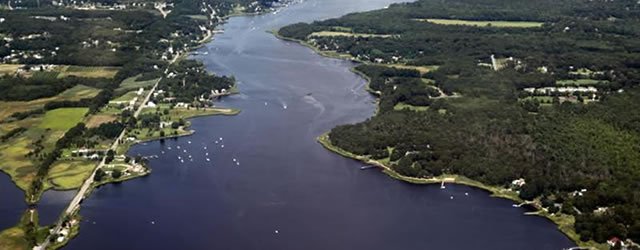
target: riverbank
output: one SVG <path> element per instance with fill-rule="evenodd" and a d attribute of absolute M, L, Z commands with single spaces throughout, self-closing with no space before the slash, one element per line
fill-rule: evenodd
<path fill-rule="evenodd" d="M 521 199 L 515 191 L 503 187 L 487 185 L 481 182 L 459 175 L 445 175 L 429 178 L 421 178 L 404 176 L 398 173 L 386 164 L 380 161 L 373 160 L 366 156 L 357 155 L 347 151 L 332 144 L 329 136 L 329 132 L 317 137 L 317 141 L 326 149 L 342 156 L 360 161 L 367 164 L 375 166 L 383 171 L 382 172 L 394 179 L 414 184 L 424 185 L 449 183 L 463 185 L 481 189 L 489 192 L 492 197 L 501 198 L 511 200 L 521 205 L 531 205 L 538 211 L 525 213 L 529 215 L 541 216 L 553 222 L 561 232 L 581 247 L 600 249 L 608 249 L 607 244 L 600 244 L 593 241 L 585 242 L 580 240 L 579 234 L 575 231 L 574 226 L 575 219 L 574 216 L 561 214 L 551 214 L 541 208 L 538 201 L 525 201 Z"/>
<path fill-rule="evenodd" d="M 501 187 L 488 185 L 463 176 L 455 175 L 445 175 L 429 178 L 420 178 L 404 176 L 398 173 L 391 168 L 388 162 L 373 160 L 366 156 L 362 156 L 353 154 L 332 144 L 329 137 L 328 132 L 317 138 L 318 142 L 323 145 L 326 149 L 345 157 L 361 161 L 367 164 L 373 165 L 381 169 L 384 173 L 393 178 L 402 181 L 414 184 L 432 184 L 451 183 L 469 186 L 485 190 L 491 193 L 491 196 L 511 200 L 521 205 L 528 204 L 534 207 L 538 211 L 526 214 L 541 216 L 555 223 L 559 230 L 574 242 L 582 247 L 589 247 L 597 249 L 608 249 L 606 244 L 600 244 L 593 241 L 585 242 L 580 240 L 579 234 L 577 234 L 574 228 L 575 217 L 571 215 L 559 214 L 550 214 L 543 209 L 539 200 L 529 201 L 524 201 L 519 197 L 517 192 Z M 280 35 L 278 31 L 269 32 L 279 39 L 300 44 L 311 49 L 316 53 L 322 56 L 336 59 L 349 60 L 353 62 L 364 64 L 375 65 L 373 63 L 360 60 L 351 56 L 352 55 L 338 53 L 334 51 L 324 51 L 306 41 L 287 37 Z M 380 97 L 382 93 L 369 89 L 371 78 L 352 67 L 351 71 L 367 80 L 367 86 L 366 90 L 378 97 Z M 379 109 L 379 105 L 376 105 L 376 114 Z"/>

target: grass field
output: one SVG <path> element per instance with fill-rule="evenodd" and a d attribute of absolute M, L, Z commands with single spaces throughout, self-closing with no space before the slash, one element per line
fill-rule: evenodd
<path fill-rule="evenodd" d="M 57 161 L 50 169 L 45 185 L 45 189 L 52 188 L 59 190 L 68 190 L 80 187 L 85 179 L 90 175 L 98 163 L 92 161 L 72 160 Z"/>
<path fill-rule="evenodd" d="M 400 110 L 409 109 L 409 110 L 418 112 L 422 111 L 426 111 L 430 108 L 427 106 L 415 106 L 401 102 L 394 106 L 394 110 Z"/>
<path fill-rule="evenodd" d="M 424 21 L 437 24 L 446 25 L 454 25 L 471 26 L 486 27 L 491 26 L 489 27 L 512 28 L 530 28 L 541 27 L 544 23 L 540 22 L 518 21 L 475 21 L 455 19 L 419 19 L 420 21 Z"/>
<path fill-rule="evenodd" d="M 116 115 L 104 114 L 98 114 L 90 116 L 85 123 L 88 128 L 94 128 L 99 126 L 104 123 L 108 123 L 117 120 L 118 117 Z"/>
<path fill-rule="evenodd" d="M 24 112 L 44 107 L 46 103 L 54 101 L 77 101 L 84 98 L 90 98 L 94 97 L 98 94 L 100 90 L 82 85 L 78 85 L 59 94 L 59 95 L 52 97 L 38 99 L 30 101 L 12 101 L 8 102 L 0 101 L 0 120 L 4 120 L 12 114 L 18 112 Z"/>
<path fill-rule="evenodd" d="M 16 183 L 18 187 L 24 190 L 28 189 L 37 171 L 35 159 L 32 155 L 30 158 L 27 154 L 35 150 L 39 146 L 43 147 L 41 152 L 50 152 L 59 138 L 65 134 L 66 130 L 52 129 L 46 129 L 41 127 L 43 119 L 40 115 L 39 117 L 29 118 L 16 122 L 0 125 L 3 127 L 24 127 L 28 130 L 0 144 L 0 169 L 10 175 L 12 179 Z"/>
<path fill-rule="evenodd" d="M 65 91 L 60 94 L 56 97 L 64 100 L 75 101 L 82 99 L 95 97 L 100 91 L 100 89 L 95 89 L 97 88 L 90 87 L 83 85 L 77 85 L 72 88 Z"/>
<path fill-rule="evenodd" d="M 422 74 L 436 70 L 440 67 L 436 65 L 420 66 L 416 66 L 400 64 L 378 64 L 376 65 L 390 67 L 401 69 L 411 69 L 419 71 Z"/>
<path fill-rule="evenodd" d="M 355 33 L 350 32 L 330 31 L 320 31 L 318 32 L 314 32 L 309 35 L 309 37 L 335 37 L 339 36 L 350 37 L 368 37 L 385 38 L 389 38 L 394 36 L 386 34 L 384 35 L 379 34 L 375 34 Z"/>
<path fill-rule="evenodd" d="M 1 127 L 23 127 L 28 129 L 26 131 L 0 144 L 0 169 L 10 175 L 19 188 L 26 190 L 29 188 L 37 171 L 37 157 L 27 155 L 42 146 L 40 153 L 46 153 L 51 151 L 54 147 L 58 139 L 63 136 L 67 130 L 83 120 L 85 113 L 89 110 L 86 108 L 62 108 L 60 109 L 52 110 L 40 116 L 9 123 L 1 124 Z"/>
<path fill-rule="evenodd" d="M 138 91 L 130 91 L 110 101 L 113 102 L 128 102 L 132 100 L 137 97 L 138 97 L 137 92 Z"/>
<path fill-rule="evenodd" d="M 7 250 L 27 250 L 29 245 L 26 239 L 24 230 L 20 227 L 13 227 L 0 232 L 0 249 Z"/>
<path fill-rule="evenodd" d="M 585 79 L 577 79 L 575 80 L 560 80 L 556 81 L 556 85 L 561 86 L 567 85 L 584 86 L 593 86 L 605 84 L 609 83 L 609 82 L 605 80 Z"/>
<path fill-rule="evenodd" d="M 25 65 L 19 64 L 0 64 L 0 75 L 4 75 L 7 74 L 12 75 L 16 73 L 17 69 Z"/>
<path fill-rule="evenodd" d="M 100 67 L 78 66 L 73 66 L 66 65 L 62 66 L 58 66 L 57 71 L 61 72 L 58 76 L 59 78 L 71 76 L 91 78 L 112 78 L 116 75 L 119 70 L 119 67 Z"/>
<path fill-rule="evenodd" d="M 46 112 L 44 117 L 39 127 L 44 129 L 63 130 L 65 131 L 76 125 L 83 120 L 84 116 L 88 112 L 88 108 L 60 108 Z"/>
<path fill-rule="evenodd" d="M 120 85 L 118 89 L 116 89 L 116 92 L 122 92 L 134 90 L 138 90 L 140 88 L 148 88 L 152 86 L 156 83 L 158 79 L 154 79 L 145 81 L 138 81 L 136 80 L 140 77 L 138 76 L 134 76 L 136 77 L 131 77 L 124 80 L 123 81 Z"/>

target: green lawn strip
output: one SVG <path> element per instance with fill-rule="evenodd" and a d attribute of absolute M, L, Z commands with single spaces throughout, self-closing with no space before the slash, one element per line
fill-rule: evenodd
<path fill-rule="evenodd" d="M 39 127 L 46 129 L 63 130 L 65 131 L 76 125 L 83 120 L 84 116 L 88 112 L 88 108 L 58 108 L 60 109 L 51 110 L 45 113 L 45 115 Z"/>
<path fill-rule="evenodd" d="M 451 19 L 419 19 L 422 21 L 426 21 L 432 23 L 444 25 L 456 25 L 469 26 L 488 27 L 511 28 L 529 28 L 540 27 L 544 24 L 543 22 L 521 21 L 475 21 L 471 20 Z"/>

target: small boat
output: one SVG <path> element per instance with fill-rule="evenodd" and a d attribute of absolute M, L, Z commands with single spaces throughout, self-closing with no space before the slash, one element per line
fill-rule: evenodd
<path fill-rule="evenodd" d="M 375 166 L 368 165 L 366 166 L 362 166 L 361 165 L 360 170 L 365 170 L 377 167 Z"/>

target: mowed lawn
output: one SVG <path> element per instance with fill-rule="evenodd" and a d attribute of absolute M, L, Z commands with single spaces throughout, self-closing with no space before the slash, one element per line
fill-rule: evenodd
<path fill-rule="evenodd" d="M 39 126 L 40 128 L 58 130 L 63 130 L 65 131 L 73 127 L 83 120 L 84 116 L 88 112 L 88 108 L 60 108 L 46 112 L 44 118 Z"/>
<path fill-rule="evenodd" d="M 560 80 L 556 81 L 556 85 L 561 86 L 567 85 L 584 86 L 591 86 L 608 84 L 610 82 L 606 80 L 586 79 L 576 79 L 574 80 Z"/>
<path fill-rule="evenodd" d="M 411 65 L 399 64 L 376 64 L 379 66 L 391 67 L 399 69 L 408 69 L 415 70 L 419 71 L 420 74 L 424 74 L 433 71 L 437 70 L 439 67 L 438 65 L 415 66 Z"/>
<path fill-rule="evenodd" d="M 362 37 L 369 38 L 373 37 L 380 38 L 388 38 L 393 37 L 393 35 L 385 34 L 375 34 L 355 33 L 349 32 L 327 31 L 320 31 L 318 32 L 314 32 L 309 35 L 309 37 L 337 37 L 341 36 L 348 37 Z"/>
<path fill-rule="evenodd" d="M 60 78 L 71 76 L 90 78 L 112 78 L 116 75 L 120 68 L 118 67 L 107 67 L 99 66 L 101 67 L 79 66 L 73 66 L 66 65 L 62 66 L 58 66 L 57 70 L 61 73 L 57 76 Z"/>
<path fill-rule="evenodd" d="M 478 21 L 455 19 L 419 19 L 420 21 L 424 21 L 437 24 L 446 25 L 454 25 L 471 26 L 486 27 L 490 26 L 490 27 L 513 28 L 531 28 L 540 27 L 544 24 L 543 22 L 521 21 Z"/>

